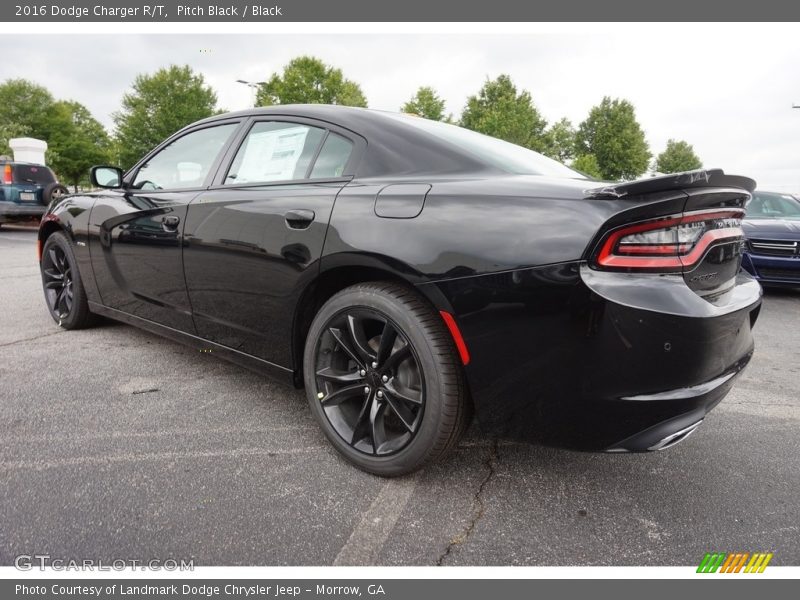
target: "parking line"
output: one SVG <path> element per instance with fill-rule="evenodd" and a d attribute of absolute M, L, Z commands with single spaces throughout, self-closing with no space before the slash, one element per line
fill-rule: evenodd
<path fill-rule="evenodd" d="M 93 465 L 102 466 L 125 462 L 139 462 L 148 460 L 163 461 L 178 461 L 182 460 L 215 458 L 226 459 L 234 459 L 242 457 L 255 457 L 264 456 L 269 457 L 323 452 L 327 450 L 327 446 L 309 446 L 305 447 L 284 449 L 270 449 L 257 447 L 237 448 L 228 450 L 210 451 L 160 452 L 148 453 L 136 453 L 109 455 L 79 456 L 61 459 L 34 461 L 18 461 L 0 462 L 0 472 L 21 470 L 28 471 L 41 471 L 56 468 Z"/>
<path fill-rule="evenodd" d="M 404 508 L 412 496 L 417 483 L 417 476 L 396 479 L 391 479 L 386 482 L 342 548 L 333 561 L 333 566 L 341 566 L 374 565 L 378 555 Z"/>

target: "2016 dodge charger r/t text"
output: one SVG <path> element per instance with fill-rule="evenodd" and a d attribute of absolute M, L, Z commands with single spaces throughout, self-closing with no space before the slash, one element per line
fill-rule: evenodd
<path fill-rule="evenodd" d="M 165 141 L 125 174 L 113 167 L 94 167 L 92 177 L 100 192 L 69 196 L 51 205 L 39 231 L 41 272 L 47 306 L 55 321 L 66 330 L 86 327 L 101 314 L 192 345 L 305 388 L 313 415 L 335 448 L 356 466 L 380 475 L 399 475 L 419 468 L 455 446 L 474 413 L 483 428 L 494 435 L 597 450 L 632 452 L 666 448 L 689 435 L 729 390 L 753 353 L 752 327 L 760 311 L 761 287 L 740 267 L 743 239 L 741 220 L 755 182 L 711 169 L 614 185 L 599 183 L 532 151 L 457 127 L 412 116 L 336 106 L 274 106 L 216 116 L 189 126 Z"/>

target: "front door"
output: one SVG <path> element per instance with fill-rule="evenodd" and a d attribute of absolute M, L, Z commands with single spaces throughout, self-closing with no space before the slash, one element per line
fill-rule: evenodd
<path fill-rule="evenodd" d="M 92 265 L 102 301 L 107 306 L 182 331 L 195 333 L 183 272 L 183 234 L 189 203 L 207 187 L 224 148 L 238 126 L 238 122 L 227 123 L 193 130 L 169 142 L 148 158 L 131 175 L 122 192 L 111 192 L 98 198 L 90 215 L 90 250 Z"/>

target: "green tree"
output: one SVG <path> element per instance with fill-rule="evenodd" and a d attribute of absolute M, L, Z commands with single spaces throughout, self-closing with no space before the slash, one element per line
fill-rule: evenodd
<path fill-rule="evenodd" d="M 414 96 L 402 106 L 401 112 L 413 114 L 432 120 L 450 122 L 452 118 L 445 114 L 445 101 L 439 97 L 433 88 L 429 87 L 420 87 Z"/>
<path fill-rule="evenodd" d="M 58 101 L 53 104 L 49 117 L 49 127 L 51 132 L 48 139 L 48 161 L 54 170 L 65 183 L 73 185 L 77 189 L 78 184 L 87 179 L 88 171 L 91 166 L 108 162 L 110 142 L 108 134 L 103 127 L 81 103 L 69 101 Z"/>
<path fill-rule="evenodd" d="M 568 161 L 575 157 L 575 144 L 576 132 L 570 121 L 566 117 L 552 124 L 550 128 L 545 132 L 545 143 L 544 154 L 563 163 Z"/>
<path fill-rule="evenodd" d="M 190 67 L 174 65 L 161 69 L 151 75 L 140 75 L 136 77 L 131 90 L 123 96 L 122 109 L 112 115 L 116 126 L 117 157 L 122 167 L 129 168 L 142 156 L 167 137 L 188 124 L 215 114 L 217 97 L 212 88 L 206 85 L 202 75 L 194 73 Z"/>
<path fill-rule="evenodd" d="M 13 153 L 9 145 L 9 140 L 14 138 L 27 136 L 27 129 L 19 124 L 14 123 L 4 124 L 0 124 L 0 155 L 4 155 L 11 156 Z"/>
<path fill-rule="evenodd" d="M 603 179 L 603 176 L 597 160 L 595 156 L 591 154 L 583 154 L 574 159 L 571 165 L 572 168 L 596 179 Z"/>
<path fill-rule="evenodd" d="M 508 75 L 500 75 L 496 80 L 487 80 L 477 95 L 469 97 L 461 118 L 461 125 L 467 128 L 529 148 L 540 151 L 546 148 L 545 129 L 547 124 L 533 104 L 530 93 L 524 90 L 519 92 Z"/>
<path fill-rule="evenodd" d="M 318 58 L 307 56 L 293 58 L 284 68 L 282 74 L 274 73 L 266 83 L 260 86 L 256 98 L 256 106 L 267 106 L 281 104 L 335 104 L 348 106 L 367 107 L 367 101 L 359 85 L 351 80 L 346 79 L 340 69 L 327 65 Z"/>
<path fill-rule="evenodd" d="M 33 82 L 23 79 L 9 79 L 0 84 L 0 154 L 10 154 L 8 140 L 15 137 L 28 136 L 46 140 L 48 136 L 48 119 L 54 100 L 50 92 L 45 88 Z"/>
<path fill-rule="evenodd" d="M 655 170 L 664 173 L 675 173 L 699 169 L 703 166 L 701 161 L 694 151 L 693 147 L 685 141 L 679 140 L 669 139 L 665 150 L 656 158 L 655 165 Z"/>
<path fill-rule="evenodd" d="M 594 154 L 603 178 L 608 180 L 633 179 L 646 172 L 651 156 L 642 128 L 636 120 L 634 107 L 629 101 L 604 97 L 600 105 L 593 107 L 587 119 L 580 124 L 576 137 L 576 154 Z"/>

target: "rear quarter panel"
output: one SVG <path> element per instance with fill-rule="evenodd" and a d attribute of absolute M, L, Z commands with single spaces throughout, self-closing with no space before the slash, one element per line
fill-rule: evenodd
<path fill-rule="evenodd" d="M 556 183 L 541 177 L 496 177 L 460 179 L 433 178 L 357 180 L 347 185 L 337 197 L 324 250 L 323 268 L 354 259 L 356 255 L 381 261 L 389 269 L 413 283 L 477 275 L 537 265 L 553 264 L 579 259 L 601 225 L 616 211 L 624 208 L 625 201 L 585 201 L 582 197 L 587 182 Z M 418 183 L 431 185 L 420 214 L 413 218 L 379 218 L 374 211 L 377 193 L 388 185 L 397 183 Z"/>

